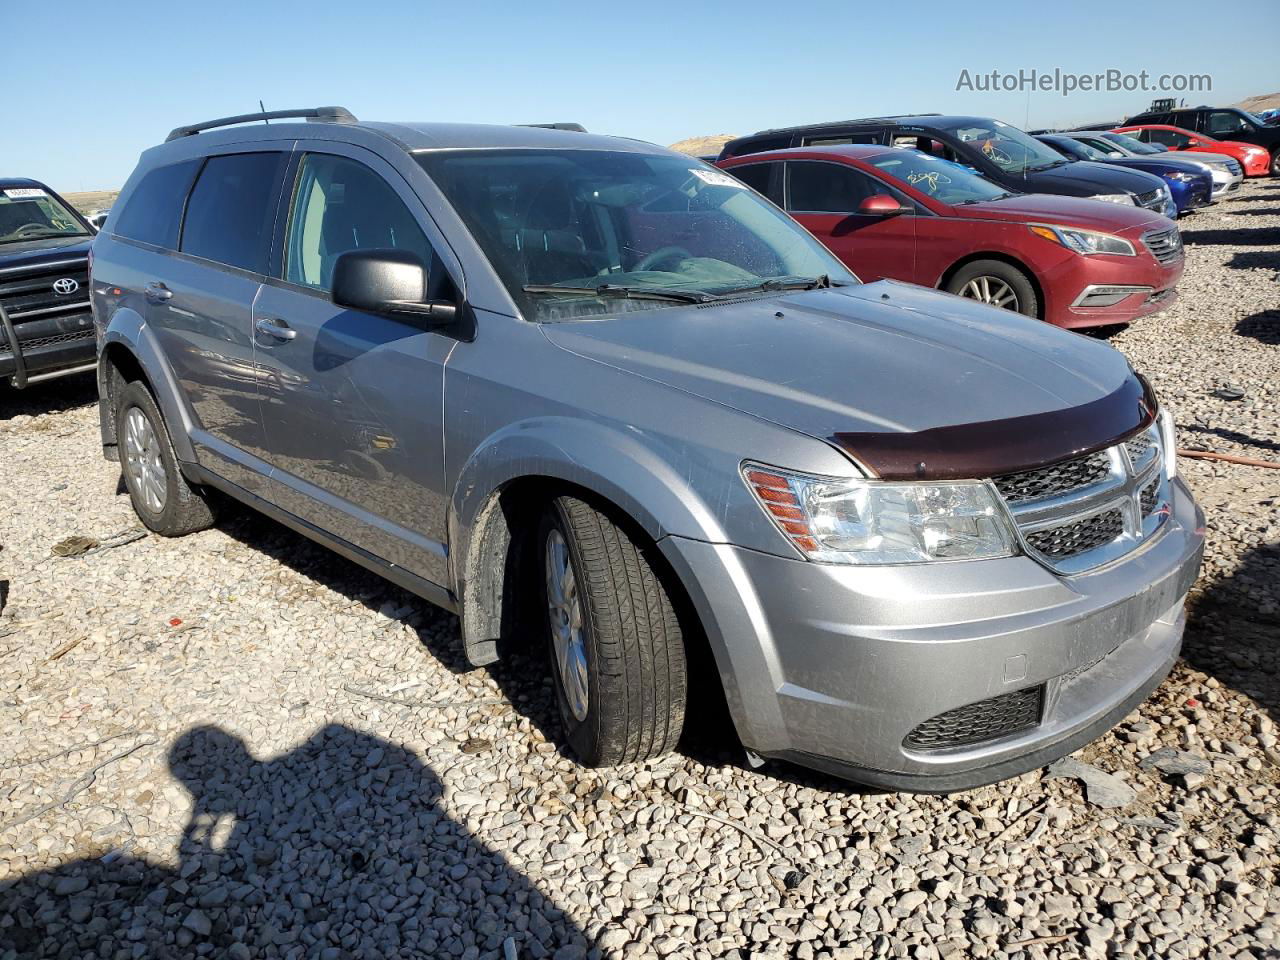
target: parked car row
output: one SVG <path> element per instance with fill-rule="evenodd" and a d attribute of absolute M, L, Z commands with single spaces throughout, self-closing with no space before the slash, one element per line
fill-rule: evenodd
<path fill-rule="evenodd" d="M 1016 775 L 1080 747 L 1129 713 L 1165 677 L 1180 649 L 1185 594 L 1199 571 L 1205 521 L 1176 470 L 1171 415 L 1117 350 L 1018 313 L 1063 323 L 1168 301 L 1182 264 L 1177 227 L 1161 213 L 1172 201 L 1160 178 L 1110 163 L 1069 162 L 1021 131 L 980 118 L 902 118 L 772 132 L 732 143 L 717 168 L 642 142 L 562 129 L 361 122 L 341 107 L 234 117 L 179 128 L 141 158 L 92 248 L 103 454 L 119 463 L 135 511 L 149 530 L 175 537 L 210 525 L 220 490 L 460 616 L 461 643 L 471 664 L 494 663 L 541 623 L 566 740 L 587 764 L 644 760 L 675 746 L 690 702 L 719 684 L 748 759 L 781 758 L 887 788 L 946 792 Z M 984 303 L 886 279 L 902 272 Z"/>

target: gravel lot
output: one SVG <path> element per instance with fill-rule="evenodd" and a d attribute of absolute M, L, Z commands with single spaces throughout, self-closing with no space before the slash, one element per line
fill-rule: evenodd
<path fill-rule="evenodd" d="M 1117 729 L 1057 768 L 951 798 L 875 794 L 782 765 L 748 771 L 711 715 L 681 753 L 641 767 L 583 770 L 560 752 L 554 706 L 537 657 L 518 657 L 494 670 L 468 670 L 455 643 L 457 621 L 262 518 L 235 512 L 215 529 L 177 541 L 141 536 L 114 466 L 100 459 L 93 383 L 67 380 L 0 398 L 0 479 L 12 502 L 0 517 L 0 578 L 10 581 L 0 640 L 0 957 L 283 957 L 651 957 L 1280 957 L 1280 472 L 1190 459 L 1180 463 L 1209 517 L 1209 547 L 1182 662 L 1156 695 Z M 1178 305 L 1113 337 L 1176 411 L 1183 445 L 1280 461 L 1280 181 L 1247 184 L 1237 197 L 1183 221 L 1189 259 Z M 72 535 L 101 541 L 80 556 L 54 556 L 53 547 Z M 1245 389 L 1243 401 L 1212 396 L 1226 382 Z"/>

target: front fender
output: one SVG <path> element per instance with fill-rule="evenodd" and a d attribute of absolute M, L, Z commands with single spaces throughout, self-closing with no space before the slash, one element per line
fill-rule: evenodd
<path fill-rule="evenodd" d="M 154 395 L 164 417 L 178 460 L 190 463 L 198 462 L 190 438 L 193 421 L 178 383 L 153 334 L 140 314 L 128 307 L 123 307 L 114 312 L 100 338 L 98 360 L 99 413 L 104 451 L 115 448 L 114 410 L 109 405 L 111 368 L 109 357 L 114 348 L 126 350 L 140 368 Z"/>
<path fill-rule="evenodd" d="M 503 585 L 505 557 L 511 546 L 511 531 L 497 505 L 501 490 L 516 479 L 546 478 L 580 486 L 610 501 L 641 526 L 654 542 L 672 533 L 707 542 L 725 542 L 728 538 L 719 517 L 697 493 L 689 479 L 673 467 L 673 461 L 622 430 L 594 422 L 561 417 L 543 417 L 515 423 L 493 435 L 464 463 L 453 489 L 449 513 L 450 561 L 468 658 L 477 665 L 497 659 L 496 641 L 511 618 L 510 593 Z"/>

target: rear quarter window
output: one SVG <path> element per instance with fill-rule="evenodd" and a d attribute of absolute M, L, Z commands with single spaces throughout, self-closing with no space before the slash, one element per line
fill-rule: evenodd
<path fill-rule="evenodd" d="M 267 273 L 272 234 L 285 157 L 280 151 L 212 156 L 207 160 L 191 193 L 182 227 L 181 252 L 261 274 Z"/>
<path fill-rule="evenodd" d="M 114 235 L 170 249 L 176 249 L 184 204 L 191 185 L 201 161 L 195 159 L 156 168 L 145 174 L 121 211 L 113 227 Z"/>

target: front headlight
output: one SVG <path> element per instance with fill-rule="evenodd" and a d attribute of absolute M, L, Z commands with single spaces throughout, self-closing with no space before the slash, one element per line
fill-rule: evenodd
<path fill-rule="evenodd" d="M 1077 229 L 1045 224 L 1031 224 L 1028 228 L 1037 235 L 1060 244 L 1077 253 L 1086 255 L 1099 254 L 1106 254 L 1135 256 L 1134 246 L 1126 240 L 1112 235 Z"/>
<path fill-rule="evenodd" d="M 1194 182 L 1197 178 L 1197 174 L 1184 171 L 1174 171 L 1164 174 L 1166 180 L 1173 180 L 1182 183 L 1189 183 Z"/>
<path fill-rule="evenodd" d="M 743 477 L 762 507 L 790 542 L 810 561 L 853 564 L 893 564 L 1005 557 L 1014 555 L 1016 539 L 998 497 L 989 485 L 973 481 L 905 483 L 809 476 L 749 462 L 743 466 Z"/>
<path fill-rule="evenodd" d="M 1089 199 L 1128 205 L 1136 205 L 1136 200 L 1132 194 L 1128 193 L 1118 193 L 1120 194 L 1094 195 L 1088 198 Z"/>

